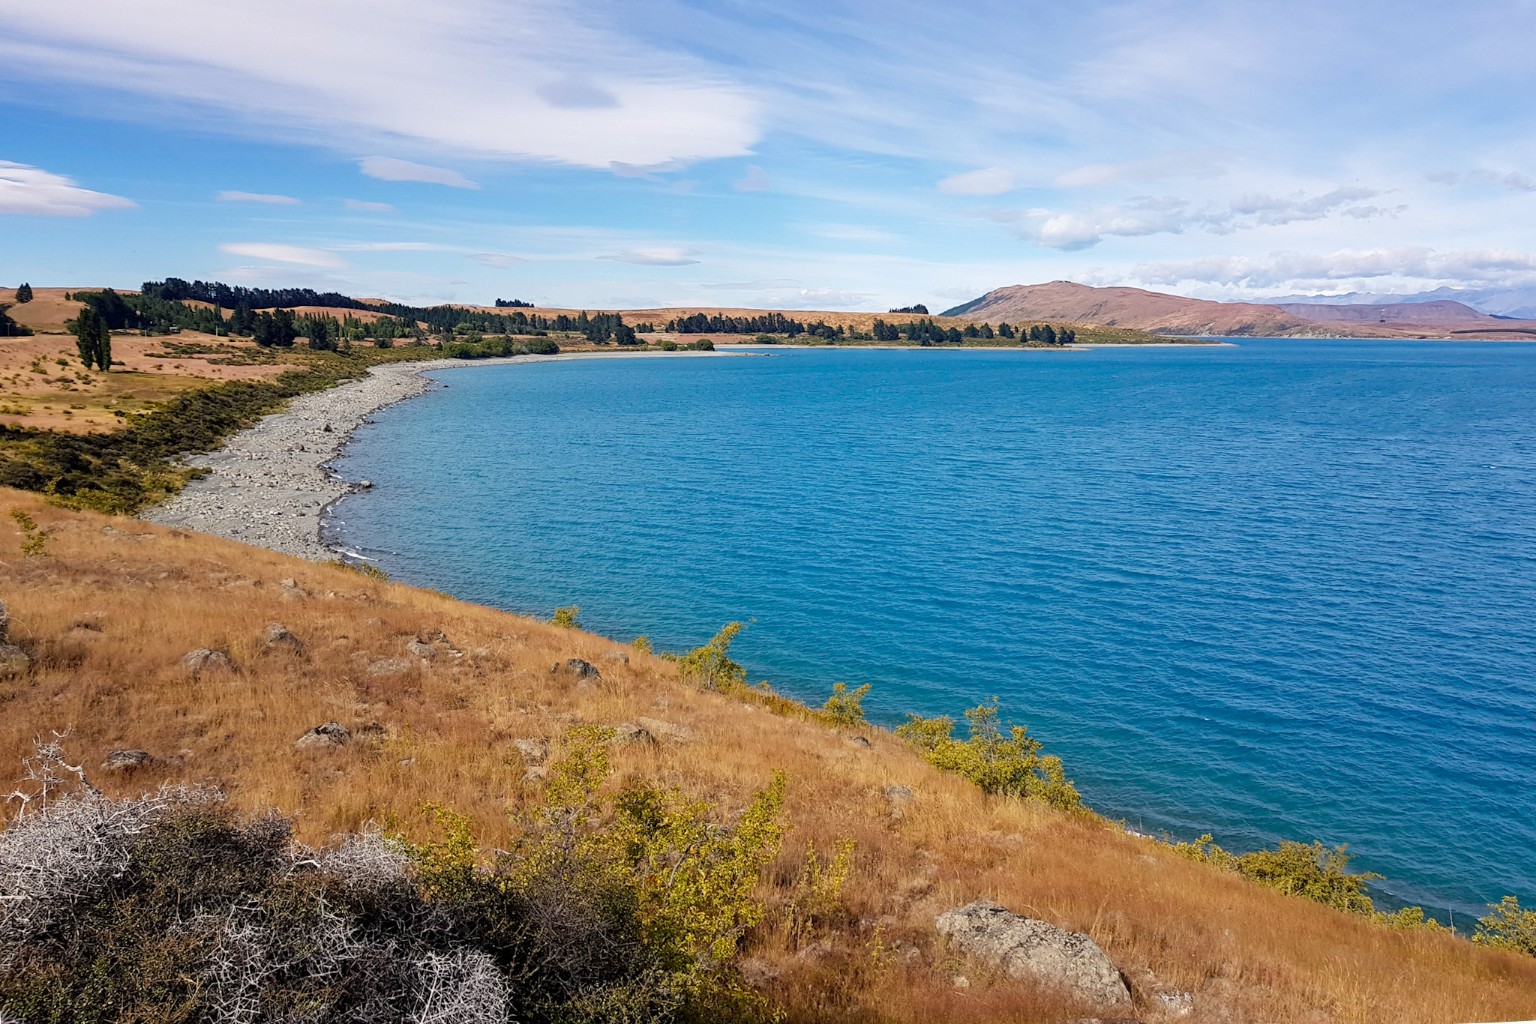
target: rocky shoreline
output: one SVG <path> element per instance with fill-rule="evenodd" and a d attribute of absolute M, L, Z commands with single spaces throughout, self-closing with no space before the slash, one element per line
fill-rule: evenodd
<path fill-rule="evenodd" d="M 330 467 L 357 428 L 379 409 L 427 392 L 435 383 L 424 373 L 443 369 L 588 358 L 682 357 L 685 353 L 579 354 L 470 360 L 445 359 L 376 365 L 362 378 L 327 390 L 297 397 L 284 409 L 230 439 L 219 451 L 187 456 L 187 464 L 208 467 L 209 474 L 191 482 L 174 498 L 141 514 L 144 520 L 210 534 L 316 561 L 335 560 L 339 553 L 322 543 L 321 530 L 328 507 L 360 485 L 341 479 Z"/>

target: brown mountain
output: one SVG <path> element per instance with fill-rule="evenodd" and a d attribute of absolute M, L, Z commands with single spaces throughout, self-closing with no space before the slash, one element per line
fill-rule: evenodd
<path fill-rule="evenodd" d="M 1300 303 L 1273 304 L 1208 301 L 1126 287 L 1094 287 L 1057 280 L 1046 284 L 1010 286 L 996 289 L 972 301 L 946 311 L 945 315 L 988 321 L 1069 320 L 1136 329 L 1163 335 L 1363 337 L 1454 338 L 1536 338 L 1536 321 L 1506 319 L 1489 316 L 1456 301 L 1375 305 L 1320 305 Z"/>

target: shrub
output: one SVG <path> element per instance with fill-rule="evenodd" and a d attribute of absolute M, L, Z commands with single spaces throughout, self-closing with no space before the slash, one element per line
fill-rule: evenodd
<path fill-rule="evenodd" d="M 552 766 L 544 805 L 526 817 L 516 849 L 490 858 L 477 848 L 469 820 L 443 807 L 426 808 L 433 835 L 419 843 L 369 830 L 318 851 L 293 844 L 288 820 L 273 816 L 239 818 L 209 791 L 165 791 L 135 800 L 110 800 L 85 785 L 61 795 L 58 773 L 73 774 L 54 743 L 33 760 L 33 780 L 48 779 L 0 836 L 0 1020 L 80 1022 L 234 1020 L 526 1022 L 751 1020 L 764 1015 L 725 963 L 764 910 L 753 896 L 763 871 L 779 850 L 784 777 L 778 774 L 732 827 L 714 821 L 709 807 L 640 783 L 604 800 L 609 730 L 573 730 L 566 757 Z"/>
<path fill-rule="evenodd" d="M 21 508 L 10 509 L 10 515 L 22 535 L 21 550 L 23 557 L 41 556 L 45 553 L 48 534 L 46 530 L 40 528 L 34 519 Z"/>
<path fill-rule="evenodd" d="M 833 693 L 823 705 L 820 712 L 823 718 L 839 726 L 851 726 L 865 721 L 861 702 L 871 689 L 870 684 L 865 684 L 850 692 L 845 683 L 838 682 L 833 684 Z"/>
<path fill-rule="evenodd" d="M 1174 845 L 1175 852 L 1190 859 L 1232 870 L 1255 882 L 1288 894 L 1302 897 L 1343 911 L 1371 916 L 1395 927 L 1439 927 L 1436 922 L 1424 918 L 1422 907 L 1406 908 L 1392 915 L 1377 912 L 1367 892 L 1369 882 L 1382 876 L 1370 873 L 1349 873 L 1348 866 L 1351 858 L 1344 846 L 1329 848 L 1320 842 L 1306 843 L 1284 841 L 1274 848 L 1234 855 L 1217 845 L 1208 833 L 1193 842 Z"/>
<path fill-rule="evenodd" d="M 681 675 L 686 679 L 706 689 L 728 692 L 745 685 L 746 669 L 729 657 L 730 646 L 743 627 L 741 622 L 731 622 L 722 627 L 709 643 L 684 655 L 671 657 L 678 663 Z"/>
<path fill-rule="evenodd" d="M 712 340 L 708 338 L 704 338 L 689 343 L 685 346 L 688 350 L 703 351 L 715 351 L 715 346 Z"/>
<path fill-rule="evenodd" d="M 653 647 L 648 637 L 642 635 L 635 638 L 631 643 L 631 647 L 638 652 L 648 654 L 653 653 Z"/>
<path fill-rule="evenodd" d="M 580 629 L 578 617 L 581 607 L 573 605 L 571 606 L 557 607 L 550 621 L 552 625 L 563 628 Z"/>
<path fill-rule="evenodd" d="M 1042 743 L 1027 735 L 1027 728 L 1013 725 L 1005 737 L 1001 727 L 998 700 L 994 697 L 991 702 L 965 712 L 971 736 L 964 742 L 952 738 L 954 723 L 948 716 L 926 719 L 912 714 L 896 733 L 915 744 L 930 763 L 971 780 L 986 792 L 1040 799 L 1060 809 L 1081 810 L 1081 797 L 1066 776 L 1060 758 L 1041 754 Z"/>
<path fill-rule="evenodd" d="M 657 343 L 657 347 L 663 351 L 676 351 L 680 348 L 677 343 L 670 339 L 663 339 Z"/>
<path fill-rule="evenodd" d="M 1477 930 L 1473 937 L 1474 942 L 1488 947 L 1509 950 L 1536 957 L 1536 910 L 1522 909 L 1517 898 L 1513 896 L 1506 896 L 1497 904 L 1489 904 L 1491 913 L 1479 920 Z"/>

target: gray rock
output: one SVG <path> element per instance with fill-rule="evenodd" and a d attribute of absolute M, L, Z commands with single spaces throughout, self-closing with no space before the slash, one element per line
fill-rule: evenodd
<path fill-rule="evenodd" d="M 301 750 L 331 750 L 345 745 L 352 739 L 349 731 L 337 722 L 332 721 L 316 727 L 307 732 L 296 741 L 295 748 Z"/>
<path fill-rule="evenodd" d="M 4 601 L 0 601 L 0 643 L 6 643 L 9 639 L 10 618 L 7 606 Z"/>
<path fill-rule="evenodd" d="M 31 664 L 31 656 L 19 646 L 0 642 L 0 678 L 12 678 L 19 677 L 27 672 Z"/>
<path fill-rule="evenodd" d="M 199 648 L 188 652 L 181 660 L 180 665 L 195 680 L 207 675 L 232 672 L 234 665 L 226 653 L 206 648 Z"/>
<path fill-rule="evenodd" d="M 642 725 L 635 723 L 623 723 L 615 727 L 615 740 L 620 743 L 627 744 L 637 744 L 656 745 L 658 741 L 653 733 Z"/>
<path fill-rule="evenodd" d="M 119 749 L 110 752 L 100 766 L 105 770 L 123 772 L 129 772 L 154 764 L 155 758 L 146 751 L 137 749 Z"/>
<path fill-rule="evenodd" d="M 581 658 L 571 658 L 561 662 L 555 663 L 551 669 L 551 674 L 572 676 L 580 681 L 596 682 L 601 680 L 601 672 L 594 666 Z"/>
<path fill-rule="evenodd" d="M 264 640 L 266 647 L 270 649 L 284 649 L 295 652 L 303 651 L 304 643 L 286 627 L 279 623 L 274 623 L 268 625 L 265 631 Z"/>
<path fill-rule="evenodd" d="M 406 674 L 416 667 L 416 663 L 406 659 L 381 659 L 370 664 L 366 671 L 369 676 L 376 677 L 388 677 Z"/>
<path fill-rule="evenodd" d="M 607 653 L 601 656 L 600 660 L 606 663 L 629 665 L 629 657 L 627 653 L 620 651 Z"/>
<path fill-rule="evenodd" d="M 407 652 L 424 660 L 430 661 L 436 657 L 438 651 L 432 644 L 417 637 L 407 642 L 406 646 Z"/>
<path fill-rule="evenodd" d="M 638 725 L 656 736 L 679 742 L 690 742 L 694 737 L 694 733 L 689 727 L 682 725 L 648 717 L 640 717 L 635 720 Z"/>
<path fill-rule="evenodd" d="M 1120 973 L 1098 945 L 1088 936 L 1015 914 L 995 902 L 981 900 L 939 915 L 935 928 L 960 949 L 1015 978 L 1029 978 L 1065 989 L 1080 997 L 1116 1007 L 1131 1003 L 1130 991 Z"/>
<path fill-rule="evenodd" d="M 905 817 L 907 809 L 915 801 L 915 795 L 910 788 L 899 785 L 887 785 L 883 792 L 889 806 L 889 813 L 892 820 L 901 820 Z"/>
<path fill-rule="evenodd" d="M 519 739 L 513 741 L 513 745 L 525 760 L 532 762 L 541 762 L 547 759 L 549 752 L 549 744 L 546 740 L 534 739 Z"/>
<path fill-rule="evenodd" d="M 1194 998 L 1191 993 L 1179 990 L 1157 991 L 1153 997 L 1153 1001 L 1161 1006 L 1165 1012 L 1172 1016 L 1186 1016 L 1192 1013 L 1194 1008 Z"/>

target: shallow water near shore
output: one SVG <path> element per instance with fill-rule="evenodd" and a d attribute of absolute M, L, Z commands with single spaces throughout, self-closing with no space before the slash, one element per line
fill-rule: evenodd
<path fill-rule="evenodd" d="M 1387 875 L 1377 892 L 1463 914 L 1507 893 L 1536 900 L 1536 345 L 1242 339 L 1237 347 L 1075 352 L 791 350 L 763 359 L 579 361 L 441 371 L 442 388 L 381 412 L 358 435 L 337 468 L 376 487 L 337 506 L 330 536 L 403 580 L 546 618 L 556 605 L 577 604 L 588 629 L 622 638 L 647 633 L 662 650 L 696 646 L 731 618 L 751 623 L 734 650 L 752 677 L 819 704 L 834 681 L 871 684 L 870 717 L 892 725 L 907 711 L 956 714 L 992 695 L 1063 759 L 1092 806 L 1144 830 L 1187 838 L 1206 830 L 1234 850 L 1292 838 L 1350 844 L 1359 868 Z"/>

